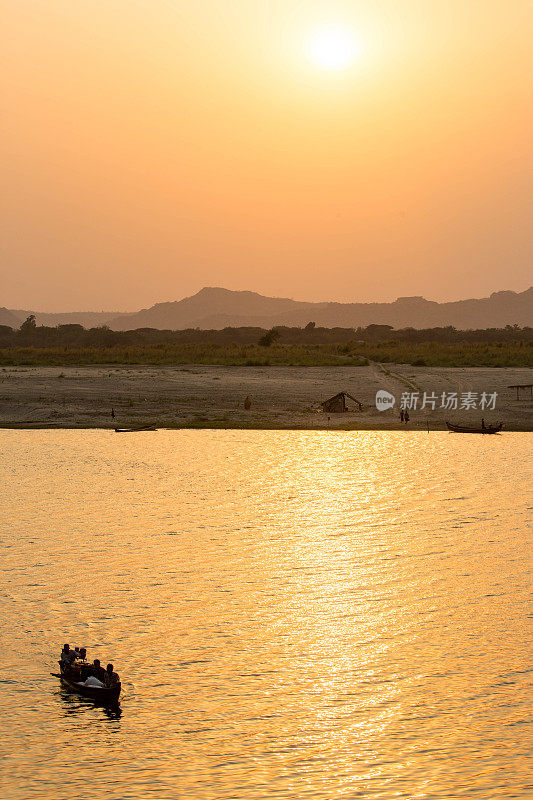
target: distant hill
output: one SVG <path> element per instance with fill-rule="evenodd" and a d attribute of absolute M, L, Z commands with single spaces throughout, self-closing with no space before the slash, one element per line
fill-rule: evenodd
<path fill-rule="evenodd" d="M 246 327 L 270 328 L 276 326 L 304 326 L 311 321 L 322 327 L 365 327 L 371 324 L 384 324 L 399 328 L 411 327 L 419 329 L 450 326 L 460 329 L 500 328 L 508 325 L 533 326 L 533 287 L 523 292 L 499 291 L 486 298 L 440 303 L 419 297 L 402 297 L 391 303 L 367 303 L 303 302 L 290 299 L 268 297 L 249 291 L 237 291 L 206 287 L 194 295 L 178 301 L 159 303 L 135 313 L 95 312 L 44 313 L 0 308 L 0 324 L 18 327 L 30 313 L 35 313 L 37 325 L 53 326 L 76 323 L 88 328 L 106 325 L 115 330 L 128 330 L 140 328 L 153 328 L 163 330 L 177 330 L 194 328 L 219 330 L 228 327 Z"/>
<path fill-rule="evenodd" d="M 16 328 L 20 326 L 20 320 L 15 312 L 11 311 L 4 307 L 0 307 L 0 325 L 4 325 Z"/>
<path fill-rule="evenodd" d="M 126 330 L 144 327 L 175 330 L 188 328 L 219 329 L 229 327 L 252 326 L 266 328 L 282 325 L 289 326 L 303 326 L 312 321 L 323 327 L 362 327 L 372 324 L 387 324 L 397 328 L 409 327 L 422 328 L 453 326 L 459 329 L 502 327 L 508 325 L 533 326 L 533 287 L 521 293 L 503 291 L 494 293 L 488 298 L 439 303 L 419 297 L 402 297 L 391 303 L 311 303 L 282 298 L 273 298 L 247 291 L 233 291 L 221 288 L 204 288 L 196 294 L 180 301 L 160 303 L 133 314 L 124 314 L 106 323 L 114 330 Z"/>

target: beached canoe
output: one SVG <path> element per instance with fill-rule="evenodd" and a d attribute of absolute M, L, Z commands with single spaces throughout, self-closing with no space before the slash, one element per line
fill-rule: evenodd
<path fill-rule="evenodd" d="M 493 434 L 497 433 L 501 431 L 503 427 L 503 422 L 496 426 L 486 426 L 472 427 L 456 425 L 446 421 L 447 428 L 451 431 L 455 432 L 464 433 Z"/>
<path fill-rule="evenodd" d="M 103 703 L 113 703 L 118 701 L 121 690 L 121 682 L 112 687 L 102 687 L 86 686 L 82 683 L 70 679 L 61 673 L 50 673 L 55 677 L 59 678 L 62 682 L 72 690 L 84 696 L 89 697 Z"/>
<path fill-rule="evenodd" d="M 156 424 L 152 424 L 143 426 L 127 428 L 115 428 L 114 431 L 117 432 L 128 432 L 151 431 L 156 431 Z"/>

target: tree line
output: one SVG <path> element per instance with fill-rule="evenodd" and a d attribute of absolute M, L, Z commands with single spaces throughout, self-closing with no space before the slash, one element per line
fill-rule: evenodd
<path fill-rule="evenodd" d="M 256 327 L 230 327 L 219 330 L 188 329 L 182 330 L 163 330 L 146 328 L 124 331 L 115 331 L 105 326 L 86 329 L 81 324 L 64 324 L 53 327 L 37 326 L 33 314 L 24 321 L 19 329 L 0 324 L 0 347 L 53 347 L 62 346 L 100 348 L 134 345 L 176 344 L 258 345 L 267 348 L 276 343 L 291 345 L 325 345 L 329 344 L 354 345 L 361 343 L 418 343 L 433 342 L 449 344 L 462 343 L 533 343 L 533 328 L 515 325 L 498 328 L 460 330 L 451 326 L 422 329 L 409 328 L 395 329 L 390 325 L 372 324 L 366 327 L 344 328 L 321 328 L 310 322 L 304 328 L 280 326 L 267 330 Z"/>

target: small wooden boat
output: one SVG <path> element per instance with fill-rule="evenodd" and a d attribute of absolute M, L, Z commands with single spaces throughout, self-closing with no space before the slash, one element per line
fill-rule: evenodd
<path fill-rule="evenodd" d="M 82 695 L 93 699 L 105 704 L 109 704 L 116 703 L 119 698 L 121 690 L 121 682 L 112 687 L 102 687 L 86 686 L 82 683 L 68 678 L 62 673 L 49 673 L 58 678 L 70 689 Z"/>
<path fill-rule="evenodd" d="M 151 431 L 155 431 L 156 427 L 155 423 L 150 425 L 126 428 L 115 428 L 114 431 L 117 432 L 128 432 Z"/>
<path fill-rule="evenodd" d="M 501 431 L 503 427 L 503 422 L 496 426 L 486 426 L 472 427 L 456 425 L 446 421 L 447 428 L 452 432 L 467 433 L 490 434 L 495 434 Z"/>

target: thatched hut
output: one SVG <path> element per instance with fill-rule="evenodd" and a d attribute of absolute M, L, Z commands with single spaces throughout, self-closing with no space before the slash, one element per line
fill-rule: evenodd
<path fill-rule="evenodd" d="M 324 401 L 320 404 L 322 411 L 329 413 L 342 413 L 355 410 L 362 411 L 363 409 L 363 404 L 347 392 L 343 391 Z M 348 401 L 355 404 L 355 408 L 350 408 Z"/>

